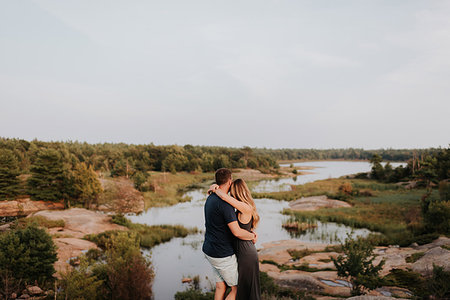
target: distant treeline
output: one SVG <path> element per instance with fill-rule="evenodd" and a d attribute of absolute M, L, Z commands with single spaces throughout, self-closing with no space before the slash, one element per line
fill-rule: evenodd
<path fill-rule="evenodd" d="M 152 144 L 140 145 L 117 143 L 92 144 L 77 142 L 45 142 L 36 140 L 30 141 L 19 139 L 0 138 L 0 151 L 6 149 L 13 152 L 22 173 L 27 173 L 38 157 L 41 151 L 51 149 L 56 150 L 60 154 L 62 162 L 70 168 L 82 162 L 93 167 L 94 171 L 110 172 L 111 176 L 131 175 L 136 172 L 159 171 L 167 171 L 172 172 L 185 171 L 189 172 L 193 171 L 210 172 L 222 167 L 233 168 L 246 168 L 270 170 L 278 167 L 277 160 L 268 153 L 256 152 L 250 147 L 239 148 L 200 146 L 187 145 L 183 146 L 174 145 L 164 146 L 157 146 Z"/>
<path fill-rule="evenodd" d="M 36 140 L 28 141 L 20 139 L 0 138 L 0 149 L 10 149 L 18 160 L 19 167 L 22 173 L 27 173 L 37 158 L 39 151 L 47 149 L 53 149 L 59 152 L 64 163 L 73 166 L 81 162 L 91 166 L 97 171 L 110 172 L 112 176 L 130 175 L 137 171 L 143 172 L 150 171 L 168 171 L 172 172 L 183 171 L 194 171 L 211 172 L 221 167 L 236 168 L 246 168 L 270 170 L 278 167 L 277 160 L 321 160 L 334 159 L 357 160 L 370 160 L 373 155 L 377 154 L 385 161 L 406 161 L 416 156 L 436 152 L 438 149 L 403 149 L 399 150 L 391 149 L 370 150 L 358 149 L 329 149 L 325 150 L 309 149 L 268 149 L 244 147 L 240 148 L 209 146 L 176 145 L 158 146 L 152 144 L 140 145 L 117 143 L 90 144 L 81 142 L 45 142 Z"/>
<path fill-rule="evenodd" d="M 375 155 L 379 155 L 383 161 L 400 161 L 405 162 L 415 157 L 419 157 L 428 154 L 436 153 L 439 149 L 389 149 L 367 150 L 356 148 L 347 148 L 345 149 L 327 149 L 323 150 L 315 149 L 254 149 L 254 152 L 268 155 L 277 160 L 340 160 L 338 159 L 347 160 L 370 160 Z"/>

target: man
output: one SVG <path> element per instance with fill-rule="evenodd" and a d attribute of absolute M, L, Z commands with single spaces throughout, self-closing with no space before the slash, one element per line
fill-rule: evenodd
<path fill-rule="evenodd" d="M 231 291 L 226 298 L 226 300 L 234 300 L 236 296 L 238 279 L 238 272 L 236 256 L 233 249 L 233 241 L 235 237 L 244 240 L 251 240 L 256 241 L 256 234 L 240 228 L 234 208 L 229 204 L 221 199 L 213 192 L 207 199 L 204 207 L 205 221 L 205 238 L 202 249 L 207 259 L 213 267 L 216 283 L 215 300 L 224 300 L 227 285 L 231 287 Z M 216 170 L 215 177 L 216 183 L 222 191 L 228 193 L 232 183 L 231 170 L 224 168 Z"/>

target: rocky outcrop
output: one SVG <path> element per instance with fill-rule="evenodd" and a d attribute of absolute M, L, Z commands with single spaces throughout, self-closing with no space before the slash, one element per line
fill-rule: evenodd
<path fill-rule="evenodd" d="M 111 216 L 105 214 L 100 212 L 97 212 L 81 208 L 72 208 L 67 210 L 55 211 L 51 211 L 47 210 L 34 213 L 33 216 L 41 216 L 51 220 L 64 220 L 65 224 L 64 228 L 51 228 L 50 233 L 80 238 L 84 237 L 87 234 L 95 234 L 110 230 L 127 230 L 125 227 L 111 223 Z"/>
<path fill-rule="evenodd" d="M 423 275 L 428 275 L 432 274 L 433 269 L 433 265 L 443 267 L 445 271 L 450 271 L 450 251 L 446 249 L 440 247 L 436 247 L 429 250 L 418 260 L 412 265 L 412 270 L 419 273 Z"/>
<path fill-rule="evenodd" d="M 68 210 L 56 211 L 41 211 L 32 215 L 37 216 L 41 216 L 51 220 L 64 220 L 64 227 L 49 228 L 49 232 L 52 236 L 57 248 L 58 261 L 55 264 L 55 269 L 59 272 L 64 272 L 70 269 L 69 260 L 80 255 L 90 249 L 97 249 L 96 244 L 82 238 L 88 234 L 96 234 L 110 230 L 129 230 L 125 227 L 111 223 L 111 217 L 103 213 L 80 208 L 73 208 Z"/>
<path fill-rule="evenodd" d="M 348 203 L 343 201 L 331 199 L 327 198 L 327 196 L 323 195 L 322 196 L 318 196 L 306 197 L 290 202 L 289 205 L 292 210 L 299 211 L 313 211 L 322 208 L 331 208 L 348 207 L 352 206 Z"/>
<path fill-rule="evenodd" d="M 260 270 L 272 277 L 279 285 L 296 289 L 300 287 L 313 293 L 322 294 L 329 294 L 339 296 L 350 296 L 350 283 L 337 276 L 337 272 L 333 270 L 335 265 L 330 261 L 330 257 L 335 257 L 340 254 L 333 251 L 333 245 L 303 242 L 298 240 L 286 240 L 263 244 L 263 248 L 258 251 L 260 263 Z M 450 251 L 446 249 L 450 244 L 450 238 L 441 237 L 433 242 L 422 246 L 400 248 L 399 246 L 377 247 L 374 251 L 375 257 L 374 264 L 377 265 L 382 260 L 386 261 L 379 275 L 385 276 L 393 269 L 411 269 L 424 275 L 429 275 L 432 271 L 434 265 L 442 266 L 445 270 L 450 271 Z M 354 297 L 349 299 L 393 299 L 385 296 L 393 296 L 397 299 L 411 296 L 410 291 L 397 287 L 381 287 L 376 290 L 370 292 L 369 296 Z M 293 250 L 304 255 L 297 260 L 292 257 Z M 414 256 L 418 257 L 416 262 L 409 259 Z"/>
<path fill-rule="evenodd" d="M 35 201 L 28 198 L 20 199 L 9 201 L 0 201 L 0 216 L 26 216 L 35 212 L 43 210 L 55 210 L 64 209 L 64 204 L 61 202 L 55 202 Z"/>

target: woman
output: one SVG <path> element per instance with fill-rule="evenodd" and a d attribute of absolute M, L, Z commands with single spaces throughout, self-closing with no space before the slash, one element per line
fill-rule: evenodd
<path fill-rule="evenodd" d="M 237 300 L 258 300 L 261 298 L 260 291 L 259 264 L 257 251 L 252 241 L 248 241 L 236 239 L 235 248 L 238 264 L 238 277 Z M 237 179 L 232 184 L 230 190 L 230 196 L 218 188 L 218 185 L 211 185 L 210 191 L 214 192 L 222 199 L 237 209 L 237 218 L 240 227 L 246 230 L 250 231 L 254 230 L 258 223 L 260 218 L 257 212 L 255 204 L 250 192 L 245 182 L 241 179 Z"/>

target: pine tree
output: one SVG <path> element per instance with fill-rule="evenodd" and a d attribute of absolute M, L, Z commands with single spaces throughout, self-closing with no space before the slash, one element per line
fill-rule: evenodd
<path fill-rule="evenodd" d="M 47 149 L 39 152 L 36 161 L 30 168 L 32 176 L 28 180 L 28 192 L 33 199 L 37 200 L 54 201 L 58 201 L 65 198 L 66 191 L 67 173 L 62 161 L 61 156 L 55 149 Z"/>
<path fill-rule="evenodd" d="M 53 280 L 53 275 L 55 271 L 53 264 L 57 261 L 56 247 L 53 242 L 51 237 L 44 229 L 38 228 L 36 224 L 32 224 L 23 229 L 19 228 L 0 235 L 0 271 L 6 271 L 11 272 L 17 280 L 22 280 L 23 283 L 33 284 L 37 280 L 42 282 L 42 280 Z"/>
<path fill-rule="evenodd" d="M 10 199 L 14 199 L 20 192 L 20 180 L 17 176 L 20 174 L 17 159 L 11 150 L 5 149 L 0 149 L 0 200 Z"/>
<path fill-rule="evenodd" d="M 89 208 L 92 203 L 97 200 L 99 194 L 103 191 L 100 183 L 96 174 L 91 165 L 88 167 L 84 162 L 76 165 L 73 171 L 72 180 L 71 180 L 74 197 L 76 198 L 78 202 L 83 203 L 86 208 Z"/>

